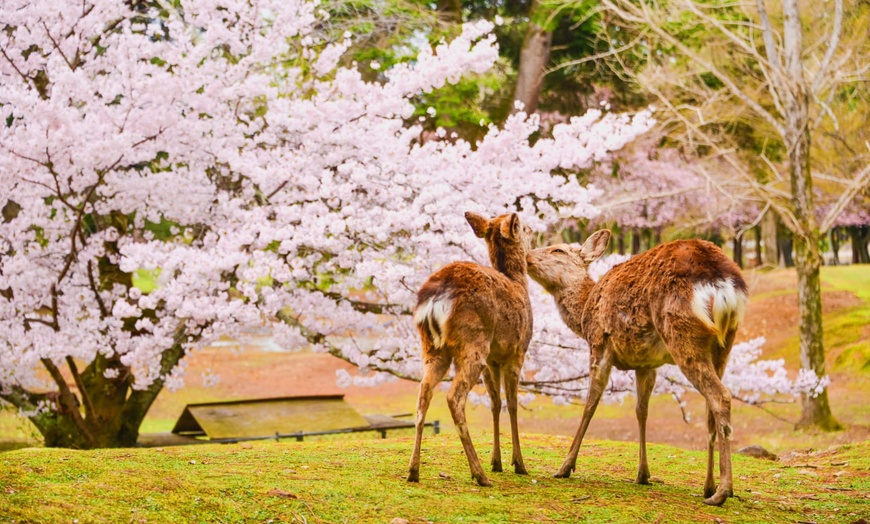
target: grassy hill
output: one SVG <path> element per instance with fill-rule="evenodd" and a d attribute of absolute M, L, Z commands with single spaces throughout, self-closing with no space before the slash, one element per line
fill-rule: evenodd
<path fill-rule="evenodd" d="M 5 522 L 52 523 L 184 522 L 223 523 L 272 522 L 389 522 L 396 517 L 413 522 L 604 522 L 851 523 L 870 518 L 870 441 L 786 457 L 778 463 L 735 455 L 734 464 L 735 497 L 720 508 L 703 506 L 701 496 L 706 454 L 658 444 L 649 448 L 653 485 L 641 487 L 632 483 L 636 470 L 636 444 L 593 440 L 582 447 L 575 475 L 569 479 L 551 478 L 569 445 L 567 437 L 524 435 L 522 441 L 530 476 L 519 476 L 509 472 L 490 475 L 495 487 L 483 489 L 471 481 L 459 440 L 451 434 L 425 437 L 420 484 L 405 482 L 412 438 L 289 442 L 79 451 L 27 447 L 0 455 L 0 514 Z M 491 436 L 477 435 L 476 444 L 487 464 Z"/>

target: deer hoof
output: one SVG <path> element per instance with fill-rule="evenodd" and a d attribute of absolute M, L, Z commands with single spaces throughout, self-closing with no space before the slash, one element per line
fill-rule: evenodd
<path fill-rule="evenodd" d="M 479 475 L 481 476 L 476 476 L 474 477 L 478 484 L 483 487 L 491 487 L 492 483 L 489 481 L 485 475 Z"/>
<path fill-rule="evenodd" d="M 556 478 L 569 478 L 571 474 L 571 469 L 569 468 L 564 468 L 564 467 L 558 471 L 554 476 Z"/>
<path fill-rule="evenodd" d="M 419 471 L 417 470 L 411 470 L 408 475 L 407 480 L 409 482 L 419 482 Z"/>
<path fill-rule="evenodd" d="M 498 462 L 494 461 L 492 463 L 492 472 L 503 472 L 503 469 L 502 464 L 499 460 Z"/>
<path fill-rule="evenodd" d="M 519 464 L 515 463 L 514 466 L 515 474 L 526 475 L 528 475 L 528 472 L 523 464 Z"/>
<path fill-rule="evenodd" d="M 641 485 L 649 485 L 650 483 L 650 477 L 649 473 L 644 472 L 642 473 L 639 472 L 637 477 L 635 483 Z"/>
<path fill-rule="evenodd" d="M 720 490 L 713 494 L 713 496 L 706 498 L 704 501 L 705 504 L 713 506 L 721 506 L 729 496 L 731 496 L 727 490 Z"/>

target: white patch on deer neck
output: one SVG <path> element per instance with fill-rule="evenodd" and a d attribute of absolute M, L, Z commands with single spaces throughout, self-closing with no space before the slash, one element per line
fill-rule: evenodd
<path fill-rule="evenodd" d="M 428 323 L 430 333 L 433 339 L 433 346 L 439 349 L 446 340 L 446 326 L 447 320 L 452 310 L 452 302 L 451 298 L 443 296 L 437 296 L 430 299 L 425 303 L 418 307 L 414 315 L 414 319 L 415 323 L 422 326 L 424 323 Z"/>
<path fill-rule="evenodd" d="M 692 310 L 695 316 L 715 332 L 720 344 L 724 344 L 725 336 L 729 330 L 736 329 L 742 320 L 745 312 L 747 298 L 745 293 L 737 289 L 734 283 L 731 279 L 708 283 L 695 283 L 692 301 Z"/>

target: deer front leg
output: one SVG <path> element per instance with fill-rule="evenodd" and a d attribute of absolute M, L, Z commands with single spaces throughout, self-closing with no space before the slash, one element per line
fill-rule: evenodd
<path fill-rule="evenodd" d="M 569 453 L 558 472 L 554 476 L 558 478 L 568 478 L 575 469 L 580 446 L 591 419 L 594 414 L 608 381 L 612 365 L 611 356 L 605 353 L 597 362 L 593 360 L 590 366 L 590 385 L 582 420 L 570 448 Z"/>
<path fill-rule="evenodd" d="M 636 480 L 636 484 L 649 484 L 650 473 L 647 460 L 646 443 L 646 426 L 648 411 L 649 400 L 656 381 L 656 369 L 644 369 L 642 370 L 636 370 L 636 378 L 637 396 L 636 413 L 639 430 L 639 463 L 638 472 Z"/>
<path fill-rule="evenodd" d="M 497 365 L 487 365 L 483 371 L 484 382 L 490 398 L 493 423 L 493 449 L 491 461 L 492 472 L 503 472 L 500 447 L 500 435 L 499 420 L 501 409 L 500 387 L 501 379 L 501 368 Z"/>
<path fill-rule="evenodd" d="M 516 474 L 528 474 L 522 456 L 519 436 L 517 414 L 518 416 L 518 390 L 520 367 L 510 367 L 505 370 L 505 391 L 510 419 L 512 440 L 512 463 Z"/>
<path fill-rule="evenodd" d="M 468 393 L 477 381 L 484 366 L 484 362 L 473 360 L 467 360 L 461 363 L 457 362 L 457 370 L 451 387 L 447 395 L 447 403 L 462 444 L 472 475 L 479 485 L 488 487 L 492 485 L 486 476 L 482 468 L 471 439 L 467 425 L 465 413 L 465 407 Z"/>

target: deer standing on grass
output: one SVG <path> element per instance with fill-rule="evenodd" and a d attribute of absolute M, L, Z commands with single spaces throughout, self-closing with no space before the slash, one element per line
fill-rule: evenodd
<path fill-rule="evenodd" d="M 747 301 L 746 286 L 738 267 L 715 244 L 699 240 L 675 241 L 661 245 L 616 266 L 595 284 L 587 274 L 588 265 L 603 254 L 610 236 L 610 231 L 602 230 L 590 236 L 582 246 L 556 245 L 531 251 L 528 257 L 528 274 L 553 295 L 563 320 L 576 333 L 587 340 L 590 347 L 590 384 L 583 416 L 569 452 L 556 477 L 567 478 L 575 468 L 579 447 L 607 383 L 612 368 L 636 371 L 637 395 L 636 415 L 638 420 L 640 445 L 637 484 L 648 484 L 650 477 L 646 454 L 646 425 L 649 398 L 656 382 L 656 367 L 675 363 L 706 400 L 708 427 L 708 459 L 704 495 L 706 504 L 720 505 L 733 494 L 730 444 L 732 433 L 730 418 L 731 395 L 720 381 Z M 717 489 L 713 476 L 714 446 L 717 434 L 720 440 L 719 455 L 720 484 Z"/>
<path fill-rule="evenodd" d="M 530 249 L 530 236 L 516 214 L 506 214 L 491 219 L 469 212 L 464 215 L 477 236 L 486 240 L 493 269 L 469 262 L 450 263 L 432 274 L 419 290 L 414 317 L 421 338 L 424 369 L 417 402 L 416 437 L 407 481 L 419 482 L 420 450 L 425 417 L 435 388 L 453 362 L 456 374 L 447 395 L 448 406 L 460 437 L 473 477 L 482 486 L 492 486 L 482 468 L 472 443 L 466 423 L 465 408 L 467 396 L 483 372 L 484 382 L 490 398 L 494 429 L 493 436 L 492 472 L 502 471 L 499 437 L 500 387 L 503 376 L 512 434 L 512 463 L 517 474 L 527 474 L 520 448 L 517 423 L 517 395 L 520 373 L 532 333 L 532 315 L 528 292 L 526 256 Z"/>

